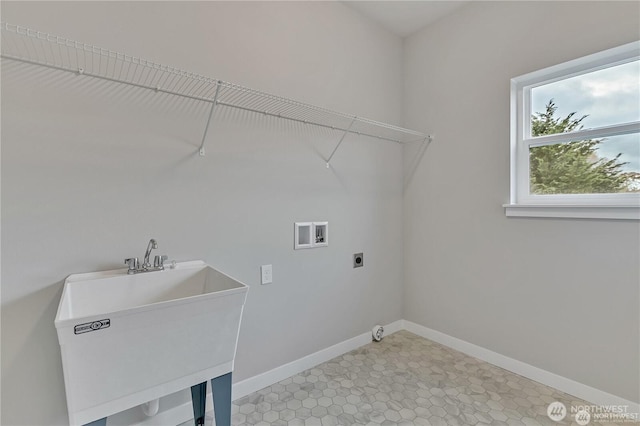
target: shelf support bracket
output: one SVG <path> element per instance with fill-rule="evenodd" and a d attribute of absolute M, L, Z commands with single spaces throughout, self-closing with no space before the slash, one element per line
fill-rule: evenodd
<path fill-rule="evenodd" d="M 344 132 L 341 138 L 336 146 L 333 150 L 330 155 L 326 161 L 326 169 L 330 168 L 330 162 L 332 158 L 344 140 L 346 136 L 351 130 L 356 120 L 357 120 L 357 116 L 354 116 L 348 128 Z"/>
<path fill-rule="evenodd" d="M 405 190 L 411 181 L 416 170 L 429 146 L 433 141 L 435 137 L 431 134 L 427 134 L 423 139 L 410 142 L 411 143 L 420 142 L 420 147 L 419 145 L 418 151 L 413 159 L 410 164 L 408 168 L 405 169 L 405 175 L 404 184 Z"/>
<path fill-rule="evenodd" d="M 213 101 L 210 110 L 206 126 L 204 132 L 202 140 L 199 150 L 200 156 L 205 156 L 205 150 L 204 146 L 206 138 L 210 125 L 211 120 L 217 103 L 219 92 L 221 84 L 221 81 L 217 81 L 216 85 L 216 89 Z"/>

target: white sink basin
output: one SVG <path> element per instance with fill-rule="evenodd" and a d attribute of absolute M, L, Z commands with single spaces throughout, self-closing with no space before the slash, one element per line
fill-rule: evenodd
<path fill-rule="evenodd" d="M 222 375 L 232 371 L 243 307 L 248 289 L 246 285 L 225 275 L 200 261 L 178 263 L 174 269 L 129 275 L 127 269 L 71 275 L 66 279 L 55 322 L 61 349 L 70 424 L 82 425 Z"/>

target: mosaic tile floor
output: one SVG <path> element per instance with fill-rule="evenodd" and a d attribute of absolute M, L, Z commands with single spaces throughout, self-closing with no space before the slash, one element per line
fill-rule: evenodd
<path fill-rule="evenodd" d="M 571 396 L 405 331 L 401 331 L 385 337 L 381 342 L 374 342 L 235 401 L 232 407 L 232 425 L 310 426 L 359 425 L 489 425 L 560 425 L 577 424 L 569 413 L 562 422 L 552 421 L 546 414 L 550 403 L 560 401 L 567 407 L 588 404 Z M 208 415 L 207 422 L 214 422 Z M 191 425 L 193 421 L 181 425 Z"/>

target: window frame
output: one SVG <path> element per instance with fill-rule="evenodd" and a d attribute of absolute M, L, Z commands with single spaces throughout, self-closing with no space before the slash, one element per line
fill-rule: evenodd
<path fill-rule="evenodd" d="M 511 120 L 510 124 L 511 136 L 510 204 L 504 205 L 507 216 L 630 219 L 640 220 L 640 193 L 600 194 L 554 194 L 536 195 L 530 194 L 530 176 L 529 151 L 530 147 L 548 145 L 573 141 L 637 133 L 640 134 L 640 121 L 579 130 L 571 132 L 531 137 L 530 127 L 531 123 L 530 97 L 531 89 L 537 87 L 576 76 L 635 61 L 640 59 L 640 40 L 533 72 L 511 79 Z"/>

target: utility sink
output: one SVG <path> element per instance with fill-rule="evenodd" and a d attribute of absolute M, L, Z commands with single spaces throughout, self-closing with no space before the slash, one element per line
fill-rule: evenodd
<path fill-rule="evenodd" d="M 172 269 L 129 275 L 126 269 L 71 275 L 66 279 L 55 322 L 61 349 L 68 409 L 71 425 L 82 425 L 209 380 L 232 371 L 243 307 L 248 289 L 246 285 L 218 271 L 201 261 L 179 262 Z"/>

